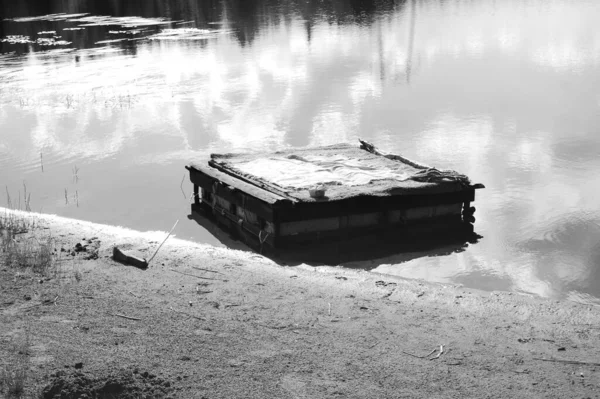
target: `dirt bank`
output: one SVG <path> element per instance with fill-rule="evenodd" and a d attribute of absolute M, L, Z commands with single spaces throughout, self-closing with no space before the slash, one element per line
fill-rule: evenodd
<path fill-rule="evenodd" d="M 116 263 L 111 259 L 113 244 L 149 258 L 166 233 L 145 233 L 44 215 L 35 215 L 35 228 L 17 236 L 17 241 L 40 240 L 52 235 L 55 270 L 43 276 L 5 264 L 0 264 L 0 369 L 9 374 L 23 365 L 27 372 L 26 393 L 50 398 L 75 397 L 270 398 L 485 398 L 577 398 L 600 396 L 600 360 L 600 317 L 595 306 L 552 301 L 503 292 L 483 292 L 339 268 L 282 267 L 258 255 L 207 246 L 170 238 L 146 271 Z"/>

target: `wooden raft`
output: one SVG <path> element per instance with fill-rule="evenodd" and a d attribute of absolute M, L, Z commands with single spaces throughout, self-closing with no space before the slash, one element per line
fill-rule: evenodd
<path fill-rule="evenodd" d="M 262 250 L 265 246 L 275 249 L 291 248 L 316 242 L 345 239 L 375 233 L 389 240 L 390 236 L 399 242 L 416 236 L 427 237 L 433 234 L 472 234 L 475 208 L 470 205 L 475 199 L 475 190 L 484 186 L 478 184 L 465 186 L 458 190 L 446 192 L 421 193 L 393 195 L 359 195 L 333 201 L 302 202 L 260 183 L 234 173 L 221 167 L 214 160 L 204 164 L 186 165 L 194 190 L 194 201 L 191 207 L 192 214 L 210 215 L 227 230 L 234 233 L 251 247 Z M 381 156 L 396 157 L 378 152 L 371 144 L 367 149 L 363 143 L 362 149 Z"/>

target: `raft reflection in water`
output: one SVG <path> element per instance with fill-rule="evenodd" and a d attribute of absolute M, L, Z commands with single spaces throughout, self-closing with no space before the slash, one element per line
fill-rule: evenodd
<path fill-rule="evenodd" d="M 392 255 L 396 263 L 406 262 L 421 257 L 443 256 L 463 251 L 471 244 L 476 243 L 483 237 L 467 229 L 462 231 L 450 230 L 444 233 L 439 232 L 430 236 L 425 229 L 418 234 L 414 231 L 404 232 L 396 231 L 366 233 L 361 235 L 342 237 L 335 240 L 316 240 L 291 247 L 275 249 L 269 246 L 262 246 L 259 242 L 250 240 L 252 235 L 242 237 L 245 233 L 241 228 L 232 228 L 231 224 L 223 220 L 213 213 L 209 207 L 199 209 L 191 213 L 188 218 L 194 221 L 204 228 L 228 248 L 246 251 L 254 251 L 268 257 L 280 265 L 296 265 L 304 263 L 311 265 L 339 265 L 344 263 L 355 262 L 351 267 L 369 270 L 379 267 L 378 259 L 389 259 Z M 371 261 L 367 263 L 359 262 Z"/>

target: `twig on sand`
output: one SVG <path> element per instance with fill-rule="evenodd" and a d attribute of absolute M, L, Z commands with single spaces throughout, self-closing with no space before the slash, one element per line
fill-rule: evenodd
<path fill-rule="evenodd" d="M 444 352 L 444 345 L 440 345 L 439 352 L 437 355 L 429 359 L 429 360 L 433 360 L 439 358 Z"/>
<path fill-rule="evenodd" d="M 184 173 L 184 174 L 181 181 L 180 188 L 182 193 L 184 197 L 184 199 L 187 199 L 187 195 L 185 193 L 183 189 L 183 185 L 186 175 L 186 173 Z"/>
<path fill-rule="evenodd" d="M 220 275 L 225 275 L 224 273 L 217 271 L 201 268 L 192 266 L 193 269 L 215 273 L 222 274 Z"/>
<path fill-rule="evenodd" d="M 141 298 L 139 296 L 130 291 L 128 291 L 128 293 L 137 298 Z"/>
<path fill-rule="evenodd" d="M 542 358 L 538 358 L 534 357 L 533 359 L 535 360 L 551 362 L 556 362 L 569 364 L 584 365 L 596 366 L 600 366 L 600 363 L 594 362 L 590 362 L 571 360 L 563 359 L 549 358 L 551 359 Z"/>
<path fill-rule="evenodd" d="M 411 353 L 403 351 L 400 352 L 410 356 L 417 358 L 424 359 L 422 358 L 427 358 L 433 354 L 437 349 L 433 349 L 431 352 L 426 355 L 422 356 L 415 355 Z"/>
<path fill-rule="evenodd" d="M 112 314 L 115 316 L 127 319 L 132 320 L 140 321 L 142 319 L 138 318 L 132 317 L 120 314 Z"/>
<path fill-rule="evenodd" d="M 180 220 L 177 220 L 172 228 L 165 239 L 163 241 L 158 247 L 152 256 L 147 262 L 149 265 L 154 258 L 162 246 L 170 236 L 177 225 L 179 221 Z"/>
<path fill-rule="evenodd" d="M 181 311 L 173 309 L 172 307 L 168 308 L 174 312 L 186 315 L 187 316 L 194 318 L 198 320 L 204 321 L 207 320 L 201 317 L 190 314 L 186 312 Z"/>
<path fill-rule="evenodd" d="M 443 348 L 444 345 L 440 345 L 439 349 L 437 348 L 434 349 L 426 355 L 422 356 L 415 355 L 411 353 L 403 351 L 400 352 L 416 358 L 432 360 L 439 358 L 444 351 Z M 436 357 L 428 358 L 434 353 L 439 350 L 439 352 Z"/>
<path fill-rule="evenodd" d="M 206 277 L 196 275 L 178 271 L 173 269 L 168 269 L 171 270 L 173 272 L 188 276 L 195 277 L 201 279 L 211 280 L 227 282 L 229 280 L 224 280 Z"/>

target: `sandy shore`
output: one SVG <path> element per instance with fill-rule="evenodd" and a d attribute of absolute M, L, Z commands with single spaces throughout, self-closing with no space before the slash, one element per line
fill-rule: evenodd
<path fill-rule="evenodd" d="M 9 374 L 23 364 L 27 371 L 26 394 L 34 398 L 46 388 L 43 398 L 96 397 L 104 392 L 120 398 L 157 397 L 188 398 L 502 398 L 574 398 L 599 397 L 600 384 L 600 320 L 597 306 L 552 301 L 504 292 L 485 292 L 341 268 L 298 266 L 285 268 L 259 255 L 169 238 L 146 271 L 112 261 L 113 245 L 148 259 L 167 233 L 146 233 L 46 215 L 26 214 L 37 226 L 16 238 L 22 242 L 52 236 L 56 270 L 44 276 L 0 263 L 0 369 Z"/>

